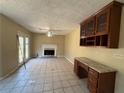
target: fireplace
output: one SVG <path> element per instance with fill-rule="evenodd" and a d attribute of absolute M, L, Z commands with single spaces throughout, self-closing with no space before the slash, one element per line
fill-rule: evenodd
<path fill-rule="evenodd" d="M 39 51 L 38 56 L 41 57 L 56 57 L 57 55 L 57 45 L 55 44 L 43 44 L 41 48 L 41 51 Z"/>
<path fill-rule="evenodd" d="M 55 50 L 53 49 L 45 49 L 44 52 L 44 56 L 54 56 L 55 52 Z"/>

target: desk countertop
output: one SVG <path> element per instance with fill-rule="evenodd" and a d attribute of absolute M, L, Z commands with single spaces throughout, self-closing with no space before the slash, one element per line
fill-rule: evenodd
<path fill-rule="evenodd" d="M 95 70 L 100 73 L 114 72 L 116 72 L 116 70 L 110 67 L 97 62 L 92 60 L 85 57 L 76 57 L 75 59 L 79 61 L 89 67 Z"/>

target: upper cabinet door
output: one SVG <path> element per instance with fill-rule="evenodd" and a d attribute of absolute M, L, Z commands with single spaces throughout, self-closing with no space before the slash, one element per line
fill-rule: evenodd
<path fill-rule="evenodd" d="M 80 33 L 81 37 L 81 38 L 85 36 L 86 35 L 85 31 L 86 29 L 86 25 L 85 24 L 81 24 L 81 29 L 80 27 L 81 31 Z"/>
<path fill-rule="evenodd" d="M 109 31 L 109 25 L 110 13 L 110 9 L 104 9 L 106 10 L 102 11 L 96 15 L 96 34 L 102 34 L 100 35 L 104 34 L 107 34 Z"/>
<path fill-rule="evenodd" d="M 95 17 L 90 18 L 88 21 L 87 19 L 86 32 L 86 36 L 90 36 L 95 34 Z"/>
<path fill-rule="evenodd" d="M 82 23 L 81 24 L 81 37 L 90 36 L 95 34 L 95 17 L 94 16 L 86 20 Z"/>

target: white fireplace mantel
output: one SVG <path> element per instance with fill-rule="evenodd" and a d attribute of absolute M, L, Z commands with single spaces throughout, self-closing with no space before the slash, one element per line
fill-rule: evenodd
<path fill-rule="evenodd" d="M 44 54 L 44 50 L 47 49 L 54 49 L 55 53 L 54 54 L 55 58 L 57 55 L 57 45 L 55 44 L 43 44 L 41 50 L 40 55 L 39 53 L 39 57 L 44 57 L 45 55 Z"/>

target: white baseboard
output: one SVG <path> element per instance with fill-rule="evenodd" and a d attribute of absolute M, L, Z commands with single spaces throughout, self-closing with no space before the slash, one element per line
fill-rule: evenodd
<path fill-rule="evenodd" d="M 61 58 L 65 57 L 61 55 L 60 57 L 60 55 L 56 57 Z"/>
<path fill-rule="evenodd" d="M 56 57 L 61 58 L 65 56 L 61 55 L 58 55 L 56 56 L 40 56 L 37 58 L 45 58 L 46 57 L 47 58 L 52 57 Z"/>
<path fill-rule="evenodd" d="M 74 65 L 74 62 L 73 62 L 68 58 L 65 56 L 64 56 L 68 61 Z"/>
<path fill-rule="evenodd" d="M 5 76 L 1 77 L 0 76 L 0 80 L 2 80 L 8 77 L 19 69 L 19 66 L 17 67 L 7 74 Z"/>

